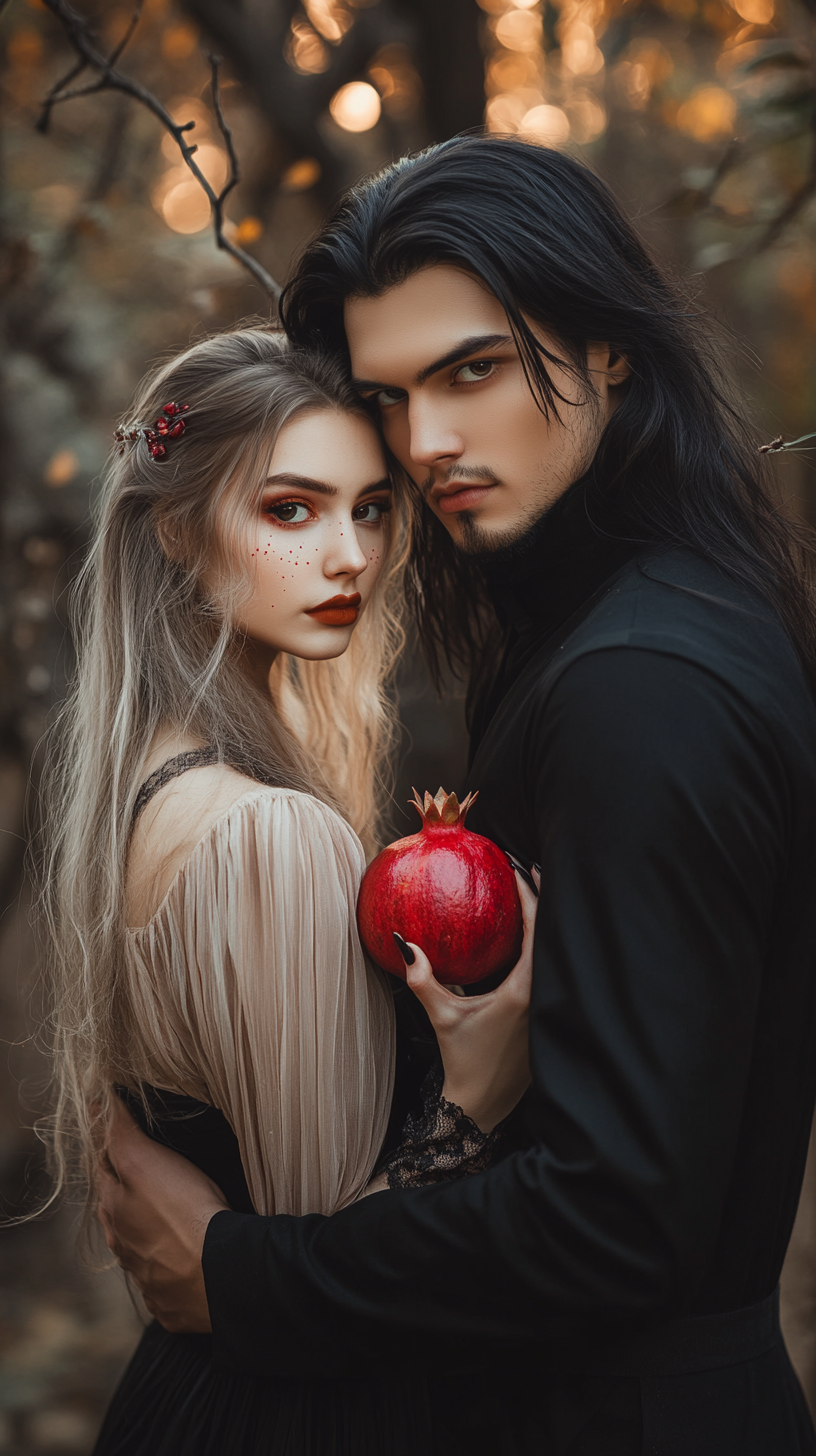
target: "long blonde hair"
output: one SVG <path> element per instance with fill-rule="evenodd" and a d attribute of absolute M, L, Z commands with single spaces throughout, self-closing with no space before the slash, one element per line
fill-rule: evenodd
<path fill-rule="evenodd" d="M 208 337 L 150 374 L 138 389 L 131 418 L 149 426 L 170 399 L 187 405 L 185 438 L 172 441 L 165 460 L 154 460 L 143 437 L 114 449 L 104 475 L 89 554 L 74 591 L 72 606 L 78 664 L 71 692 L 55 727 L 45 779 L 43 905 L 52 961 L 57 1096 L 49 1134 L 57 1193 L 76 1167 L 92 1187 L 94 1130 L 122 1057 L 126 1029 L 116 985 L 125 940 L 125 869 L 134 804 L 156 732 L 166 724 L 218 748 L 222 757 L 262 780 L 315 795 L 340 810 L 372 853 L 388 787 L 396 720 L 386 686 L 403 642 L 401 577 L 407 553 L 406 508 L 398 490 L 390 518 L 388 556 L 374 593 L 344 655 L 331 661 L 275 660 L 271 700 L 242 670 L 233 614 L 250 582 L 237 574 L 229 544 L 257 511 L 276 435 L 294 416 L 320 409 L 362 412 L 338 362 L 288 348 L 279 333 L 255 326 Z"/>

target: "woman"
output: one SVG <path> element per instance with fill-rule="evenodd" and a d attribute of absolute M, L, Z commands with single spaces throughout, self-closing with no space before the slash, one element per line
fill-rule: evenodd
<path fill-rule="evenodd" d="M 385 979 L 364 962 L 353 916 L 366 850 L 373 851 L 393 723 L 384 685 L 400 647 L 400 575 L 406 552 L 405 505 L 391 485 L 378 435 L 336 363 L 288 350 L 277 335 L 255 327 L 206 339 L 148 377 L 134 402 L 135 423 L 119 429 L 78 600 L 79 667 L 52 772 L 48 901 L 57 960 L 59 1100 L 54 1141 L 60 1183 L 70 1175 L 68 1146 L 78 1143 L 92 1205 L 95 1146 L 118 1093 L 149 1132 L 198 1162 L 239 1209 L 268 1213 L 333 1212 L 369 1191 L 415 1176 L 462 1176 L 489 1159 L 499 1123 L 527 1085 L 526 1050 L 517 994 L 480 998 L 497 1010 L 492 1057 L 481 1033 L 470 1035 L 474 1004 L 449 996 L 445 1021 L 462 1020 L 454 1063 L 446 1065 L 442 1099 L 431 1087 L 423 1119 L 411 1121 L 405 1146 L 371 1182 L 388 1121 L 394 1066 L 393 1007 Z M 208 1338 L 170 1335 L 154 1323 L 147 1330 L 105 1420 L 96 1453 L 288 1453 L 430 1452 L 423 1392 L 416 1384 L 307 1386 L 239 1379 L 213 1368 Z M 526 950 L 514 984 L 530 973 Z"/>

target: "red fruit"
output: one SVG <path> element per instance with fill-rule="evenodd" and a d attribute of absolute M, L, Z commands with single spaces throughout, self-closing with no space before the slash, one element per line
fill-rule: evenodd
<path fill-rule="evenodd" d="M 372 959 L 384 969 L 405 979 L 405 966 L 393 940 L 393 930 L 421 947 L 430 961 L 438 981 L 464 985 L 511 968 L 519 959 L 523 932 L 522 914 L 513 871 L 504 853 L 491 840 L 465 829 L 465 815 L 476 794 L 468 795 L 460 807 L 456 796 L 440 789 L 434 799 L 426 792 L 423 805 L 414 789 L 414 803 L 422 820 L 421 831 L 387 846 L 372 862 L 363 876 L 357 904 L 357 922 L 362 942 Z"/>
<path fill-rule="evenodd" d="M 165 457 L 167 453 L 165 445 L 159 443 L 149 445 L 149 454 L 155 459 L 161 459 Z"/>
<path fill-rule="evenodd" d="M 179 438 L 185 431 L 185 424 L 183 420 L 179 420 L 171 426 L 168 433 L 170 438 Z"/>
<path fill-rule="evenodd" d="M 174 416 L 179 412 L 179 408 L 176 403 L 170 402 L 163 407 L 163 414 L 170 416 Z"/>

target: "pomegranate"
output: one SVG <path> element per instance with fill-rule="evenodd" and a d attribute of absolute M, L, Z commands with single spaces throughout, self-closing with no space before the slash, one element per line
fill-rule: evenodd
<path fill-rule="evenodd" d="M 358 926 L 363 945 L 378 966 L 405 979 L 405 965 L 393 939 L 393 931 L 423 948 L 440 982 L 465 985 L 511 968 L 519 958 L 523 932 L 522 914 L 514 874 L 506 856 L 492 841 L 465 828 L 465 817 L 477 794 L 469 794 L 460 806 L 456 796 L 440 789 L 434 798 L 426 791 L 423 804 L 415 789 L 413 803 L 422 818 L 421 831 L 385 847 L 368 867 L 361 884 L 357 907 Z"/>

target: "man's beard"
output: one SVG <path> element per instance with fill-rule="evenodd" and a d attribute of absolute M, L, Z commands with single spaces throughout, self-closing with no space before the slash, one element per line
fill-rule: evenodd
<path fill-rule="evenodd" d="M 464 511 L 458 514 L 461 536 L 455 543 L 456 549 L 478 564 L 490 564 L 500 568 L 505 562 L 510 563 L 522 556 L 537 542 L 539 534 L 554 502 L 550 502 L 545 506 L 533 506 L 521 513 L 512 526 L 505 531 L 489 531 L 479 526 L 472 511 Z M 452 478 L 471 480 L 477 485 L 485 484 L 500 485 L 498 477 L 488 469 L 466 469 L 452 466 L 449 473 Z M 419 487 L 426 501 L 434 483 L 434 477 L 430 476 Z"/>
<path fill-rule="evenodd" d="M 550 503 L 536 511 L 532 509 L 519 517 L 512 527 L 504 531 L 488 531 L 478 525 L 473 513 L 468 511 L 462 512 L 459 517 L 461 537 L 456 544 L 456 548 L 477 564 L 499 568 L 511 564 L 526 556 L 532 547 L 536 545 L 545 528 L 545 524 L 554 503 Z"/>

